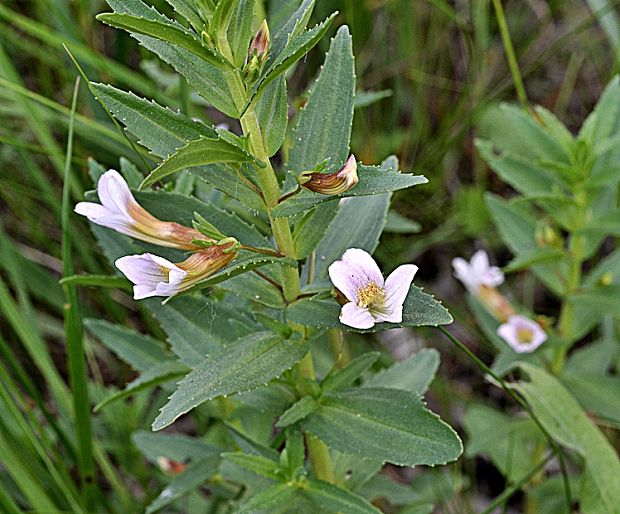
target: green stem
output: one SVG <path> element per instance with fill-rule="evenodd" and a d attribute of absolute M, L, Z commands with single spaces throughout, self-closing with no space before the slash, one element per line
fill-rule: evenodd
<path fill-rule="evenodd" d="M 336 482 L 330 455 L 328 447 L 319 439 L 309 434 L 306 434 L 306 441 L 310 462 L 316 478 L 332 483 Z M 304 358 L 297 364 L 298 378 L 300 385 L 309 380 L 315 381 L 315 373 L 312 356 L 309 351 Z M 305 384 L 301 389 L 306 390 Z"/>
<path fill-rule="evenodd" d="M 525 109 L 528 105 L 526 92 L 520 72 L 514 48 L 512 43 L 501 0 L 493 0 L 494 7 L 499 28 L 507 57 L 509 67 L 517 94 L 520 102 Z"/>
<path fill-rule="evenodd" d="M 269 215 L 272 229 L 278 248 L 284 255 L 294 258 L 295 254 L 295 248 L 290 227 L 286 218 L 276 218 L 271 215 L 271 210 L 277 205 L 280 195 L 280 187 L 269 159 L 268 153 L 265 148 L 258 119 L 253 107 L 249 107 L 241 118 L 241 123 L 244 133 L 249 136 L 250 145 L 255 156 L 265 162 L 266 166 L 262 168 L 257 168 L 258 180 Z M 282 266 L 282 277 L 285 299 L 290 302 L 294 301 L 298 296 L 300 291 L 300 281 L 298 269 L 288 266 Z"/>
<path fill-rule="evenodd" d="M 94 504 L 95 482 L 95 470 L 93 452 L 91 417 L 88 392 L 88 372 L 85 361 L 82 328 L 82 323 L 79 300 L 75 286 L 65 284 L 63 287 L 67 300 L 65 307 L 65 327 L 69 375 L 73 401 L 75 427 L 78 444 L 78 468 L 84 495 L 86 510 L 91 510 Z M 70 197 L 71 158 L 73 143 L 73 129 L 77 100 L 77 95 L 80 81 L 78 77 L 75 84 L 69 128 L 66 158 L 65 164 L 62 215 L 62 254 L 64 266 L 63 277 L 74 275 L 73 265 L 70 220 L 71 207 Z"/>

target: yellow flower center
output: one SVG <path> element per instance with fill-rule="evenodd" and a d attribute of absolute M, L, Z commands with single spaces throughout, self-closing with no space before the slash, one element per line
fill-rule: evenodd
<path fill-rule="evenodd" d="M 519 328 L 516 333 L 518 338 L 520 342 L 525 343 L 531 343 L 533 339 L 534 334 L 532 330 L 528 328 Z"/>
<path fill-rule="evenodd" d="M 371 282 L 357 291 L 357 305 L 362 308 L 368 308 L 372 314 L 379 314 L 385 312 L 385 307 L 386 295 L 384 289 L 374 282 Z"/>

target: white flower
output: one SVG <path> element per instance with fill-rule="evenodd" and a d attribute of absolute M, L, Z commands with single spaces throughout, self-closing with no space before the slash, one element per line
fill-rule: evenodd
<path fill-rule="evenodd" d="M 538 323 L 522 315 L 514 315 L 509 318 L 507 322 L 499 326 L 497 333 L 501 338 L 505 340 L 514 351 L 518 353 L 531 353 L 547 340 L 547 335 Z"/>
<path fill-rule="evenodd" d="M 455 272 L 455 277 L 461 281 L 471 294 L 477 294 L 481 286 L 494 288 L 502 284 L 504 280 L 503 272 L 497 266 L 490 266 L 488 256 L 484 250 L 479 250 L 474 254 L 469 262 L 461 258 L 456 258 L 451 261 Z"/>
<path fill-rule="evenodd" d="M 138 300 L 155 296 L 173 296 L 192 287 L 197 283 L 207 278 L 231 262 L 236 257 L 237 251 L 225 253 L 234 243 L 224 246 L 213 246 L 201 251 L 191 254 L 185 261 L 178 263 L 173 263 L 162 257 L 148 253 L 121 257 L 114 262 L 116 266 L 134 285 L 134 299 Z"/>
<path fill-rule="evenodd" d="M 78 203 L 74 208 L 75 212 L 86 217 L 92 222 L 115 230 L 123 234 L 128 235 L 137 239 L 162 246 L 190 250 L 200 248 L 190 242 L 196 239 L 206 239 L 197 230 L 172 222 L 161 221 L 153 216 L 136 202 L 127 184 L 121 175 L 116 170 L 109 170 L 101 176 L 98 182 L 97 191 L 101 203 L 85 202 Z"/>
<path fill-rule="evenodd" d="M 335 287 L 346 296 L 349 301 L 342 308 L 340 315 L 340 320 L 343 324 L 360 329 L 370 329 L 375 323 L 384 322 L 401 323 L 402 317 L 403 305 L 418 267 L 411 264 L 399 266 L 385 281 L 378 266 L 372 256 L 362 249 L 351 248 L 343 254 L 342 259 L 331 264 L 328 271 L 331 280 Z"/>

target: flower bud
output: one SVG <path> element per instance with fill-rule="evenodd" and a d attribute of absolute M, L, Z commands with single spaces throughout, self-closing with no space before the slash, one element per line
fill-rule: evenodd
<path fill-rule="evenodd" d="M 185 471 L 187 464 L 162 456 L 157 457 L 157 462 L 161 470 L 165 473 L 171 475 L 177 475 Z"/>
<path fill-rule="evenodd" d="M 270 46 L 270 34 L 267 22 L 265 19 L 254 36 L 251 42 L 246 60 L 246 65 L 250 63 L 253 58 L 256 57 L 258 65 L 262 64 L 266 59 Z"/>
<path fill-rule="evenodd" d="M 341 194 L 353 188 L 359 181 L 355 156 L 352 153 L 344 166 L 338 171 L 333 173 L 305 172 L 300 175 L 299 180 L 300 185 L 310 190 L 321 194 L 330 195 L 336 195 Z"/>

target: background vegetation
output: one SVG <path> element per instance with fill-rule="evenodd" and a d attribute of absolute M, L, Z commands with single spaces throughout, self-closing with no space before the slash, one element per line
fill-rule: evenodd
<path fill-rule="evenodd" d="M 393 152 L 399 156 L 402 169 L 426 174 L 430 184 L 396 195 L 389 233 L 384 236 L 378 256 L 386 270 L 406 261 L 421 266 L 416 281 L 429 287 L 449 308 L 458 322 L 451 328 L 485 361 L 492 357 L 465 305 L 463 291 L 452 277 L 450 260 L 484 246 L 498 264 L 508 263 L 511 254 L 500 245 L 481 197 L 486 190 L 510 197 L 511 191 L 488 170 L 473 145 L 482 115 L 498 102 L 523 100 L 546 107 L 574 130 L 581 125 L 620 63 L 620 35 L 615 3 L 602 0 L 518 0 L 502 2 L 525 90 L 515 89 L 492 0 L 448 2 L 441 0 L 318 0 L 315 21 L 335 10 L 341 11 L 334 25 L 349 24 L 355 45 L 358 88 L 376 93 L 363 96 L 373 103 L 357 106 L 351 150 L 368 165 Z M 69 401 L 67 352 L 63 324 L 64 292 L 58 281 L 63 271 L 61 240 L 62 188 L 72 93 L 77 72 L 63 45 L 73 53 L 90 79 L 114 84 L 171 107 L 210 115 L 169 70 L 122 32 L 106 28 L 93 17 L 108 8 L 102 0 L 3 1 L 0 5 L 0 215 L 0 413 L 0 509 L 7 512 L 26 503 L 41 511 L 76 498 L 72 477 L 76 472 L 73 428 L 67 416 Z M 141 512 L 165 481 L 144 458 L 129 436 L 137 430 L 147 430 L 156 409 L 145 394 L 128 403 L 117 402 L 94 416 L 94 448 L 101 490 L 115 499 L 110 509 L 123 505 L 122 512 Z M 505 402 L 504 396 L 491 386 L 444 340 L 419 332 L 387 333 L 380 339 L 398 356 L 424 345 L 439 348 L 443 362 L 427 398 L 463 436 L 463 414 L 469 404 Z M 83 86 L 76 114 L 70 194 L 72 204 L 90 187 L 86 160 L 91 157 L 109 167 L 117 167 L 120 156 L 143 168 L 148 155 L 139 156 Z M 437 501 L 439 512 L 475 512 L 505 489 L 504 478 L 486 459 L 471 455 L 452 464 L 442 480 L 418 482 L 418 491 Z M 83 314 L 160 334 L 157 324 L 123 291 L 92 288 L 80 290 Z M 85 338 L 91 381 L 88 385 L 93 405 L 132 378 L 132 371 L 87 334 Z M 110 271 L 84 221 L 71 219 L 75 271 L 106 274 Z M 321 63 L 321 52 L 311 52 L 289 83 L 289 94 L 302 106 L 306 86 Z M 529 274 L 515 279 L 520 300 L 544 313 L 555 308 L 554 300 L 537 290 Z M 266 1 L 265 9 L 281 9 L 287 0 Z M 522 499 L 516 494 L 509 505 L 520 512 Z M 154 1 L 160 11 L 172 13 L 164 1 Z M 414 477 L 387 469 L 405 482 Z M 388 509 L 398 505 L 396 490 Z M 318 46 L 326 51 L 328 37 Z"/>

